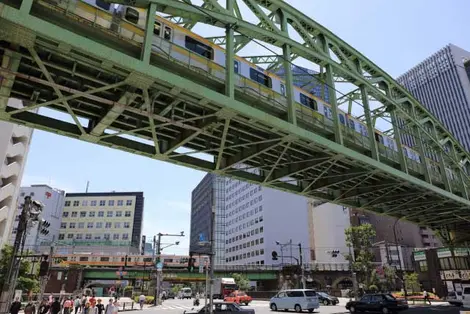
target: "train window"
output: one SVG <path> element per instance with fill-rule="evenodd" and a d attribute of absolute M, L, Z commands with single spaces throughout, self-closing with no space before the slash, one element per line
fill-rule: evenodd
<path fill-rule="evenodd" d="M 250 78 L 255 81 L 267 87 L 271 87 L 271 78 L 263 73 L 252 68 L 250 68 Z"/>
<path fill-rule="evenodd" d="M 345 119 L 344 115 L 340 114 L 339 115 L 339 120 L 341 124 L 345 125 Z"/>
<path fill-rule="evenodd" d="M 286 94 L 285 85 L 281 83 L 280 85 L 281 95 L 286 96 Z"/>
<path fill-rule="evenodd" d="M 167 40 L 171 40 L 172 30 L 172 29 L 167 26 L 165 26 L 164 31 L 164 39 Z"/>
<path fill-rule="evenodd" d="M 407 151 L 405 147 L 402 147 L 402 150 L 405 157 L 408 158 L 408 156 Z"/>
<path fill-rule="evenodd" d="M 237 75 L 239 72 L 239 62 L 236 60 L 234 60 L 234 71 Z"/>
<path fill-rule="evenodd" d="M 375 133 L 375 137 L 376 141 L 382 143 L 380 144 L 384 144 L 384 141 L 383 136 L 376 132 Z"/>
<path fill-rule="evenodd" d="M 350 119 L 347 121 L 349 122 L 349 126 L 350 128 L 355 130 L 355 124 L 354 120 Z"/>
<path fill-rule="evenodd" d="M 161 34 L 161 23 L 157 22 L 155 22 L 154 27 L 154 34 L 158 36 L 162 35 Z"/>
<path fill-rule="evenodd" d="M 110 10 L 111 4 L 106 2 L 102 0 L 96 0 L 96 5 L 101 8 L 108 11 Z"/>
<path fill-rule="evenodd" d="M 79 261 L 88 261 L 88 257 L 81 257 L 80 256 Z"/>
<path fill-rule="evenodd" d="M 139 12 L 136 10 L 132 8 L 127 8 L 126 11 L 125 15 L 125 19 L 130 22 L 136 24 L 138 24 L 139 18 Z"/>
<path fill-rule="evenodd" d="M 317 104 L 315 100 L 301 93 L 300 96 L 300 103 L 307 107 L 308 107 L 314 110 L 317 110 Z"/>
<path fill-rule="evenodd" d="M 144 262 L 152 262 L 152 258 L 144 258 Z"/>
<path fill-rule="evenodd" d="M 331 108 L 330 108 L 326 106 L 324 106 L 324 113 L 325 117 L 329 118 L 327 119 L 332 119 L 332 113 Z"/>
<path fill-rule="evenodd" d="M 213 48 L 194 39 L 192 37 L 186 36 L 185 39 L 185 46 L 187 49 L 192 51 L 204 57 L 209 59 L 213 59 Z"/>

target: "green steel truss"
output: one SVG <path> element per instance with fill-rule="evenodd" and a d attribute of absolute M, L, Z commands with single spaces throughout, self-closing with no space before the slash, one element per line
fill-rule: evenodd
<path fill-rule="evenodd" d="M 159 11 L 189 29 L 199 22 L 224 27 L 226 36 L 219 41 L 227 47 L 227 64 L 224 81 L 167 57 L 150 53 L 152 29 L 145 33 L 143 45 L 124 40 L 108 29 L 102 29 L 52 5 L 53 1 L 29 0 L 18 1 L 0 0 L 0 119 L 148 157 L 235 178 L 313 198 L 402 218 L 439 230 L 452 231 L 454 240 L 465 241 L 470 229 L 469 173 L 469 155 L 448 131 L 415 99 L 380 68 L 329 31 L 294 8 L 279 0 L 228 0 L 225 8 L 214 0 L 205 0 L 204 5 L 197 7 L 188 0 L 132 0 L 133 5 Z M 286 70 L 287 106 L 275 106 L 272 100 L 236 87 L 234 83 L 233 55 L 250 42 L 251 38 L 282 48 L 283 56 L 256 57 L 273 69 L 284 66 Z M 357 88 L 352 93 L 337 99 L 333 88 L 329 89 L 334 121 L 314 121 L 297 108 L 293 99 L 291 60 L 301 57 L 322 67 L 321 77 L 332 87 L 337 81 L 353 83 Z M 399 149 L 394 152 L 377 143 L 373 137 L 364 138 L 339 124 L 337 112 L 338 106 L 351 100 L 362 103 L 369 134 L 373 134 L 377 117 L 390 119 L 393 127 L 389 133 L 394 136 Z M 401 148 L 403 136 L 411 137 L 415 143 L 414 149 L 424 156 L 433 156 L 436 170 L 431 171 L 428 162 L 417 163 L 405 158 Z M 242 3 L 258 17 L 259 23 L 249 23 L 241 16 L 240 7 Z M 28 107 L 16 108 L 6 104 L 9 97 L 22 99 Z M 288 37 L 288 25 L 295 29 L 304 42 L 298 42 Z M 32 110 L 45 107 L 64 114 L 51 116 Z M 445 167 L 455 172 L 455 180 L 449 180 L 445 174 Z M 371 101 L 382 104 L 376 109 L 368 109 Z M 147 16 L 147 25 L 153 25 L 154 15 Z M 126 3 L 130 0 L 115 0 L 116 3 Z"/>

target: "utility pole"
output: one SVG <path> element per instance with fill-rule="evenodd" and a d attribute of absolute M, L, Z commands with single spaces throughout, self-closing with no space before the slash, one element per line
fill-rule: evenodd
<path fill-rule="evenodd" d="M 48 254 L 47 259 L 44 259 L 43 262 L 47 262 L 47 273 L 44 275 L 40 277 L 40 292 L 38 300 L 40 302 L 42 301 L 45 289 L 48 281 L 50 277 L 50 269 L 52 265 L 52 263 L 54 247 L 51 244 L 49 255 Z"/>
<path fill-rule="evenodd" d="M 17 256 L 22 254 L 24 247 L 29 222 L 37 221 L 44 205 L 37 201 L 33 201 L 30 196 L 26 196 L 23 203 L 14 244 L 10 260 L 7 274 L 2 288 L 0 314 L 8 314 L 10 306 L 14 293 L 21 264 L 21 258 Z"/>
<path fill-rule="evenodd" d="M 299 256 L 301 272 L 301 281 L 302 289 L 306 289 L 306 285 L 304 271 L 303 258 L 302 251 L 302 247 L 301 243 L 298 244 L 299 250 Z"/>
<path fill-rule="evenodd" d="M 210 287 L 209 292 L 210 290 L 209 314 L 213 314 L 213 293 L 214 271 L 215 244 L 214 246 L 215 239 L 215 209 L 213 205 L 213 208 L 211 216 L 211 231 L 210 252 L 210 256 L 209 254 L 210 262 Z"/>

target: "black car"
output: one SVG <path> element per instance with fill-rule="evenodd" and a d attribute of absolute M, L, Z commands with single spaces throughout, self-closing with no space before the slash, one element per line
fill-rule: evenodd
<path fill-rule="evenodd" d="M 241 314 L 255 314 L 255 311 L 252 309 L 241 308 L 240 306 L 234 303 L 228 302 L 215 302 L 213 305 L 213 313 L 216 314 L 236 313 Z M 205 306 L 200 309 L 193 309 L 189 311 L 184 311 L 184 314 L 200 314 L 209 313 L 209 306 L 211 305 L 207 305 L 207 306 Z"/>
<path fill-rule="evenodd" d="M 338 298 L 330 295 L 324 292 L 317 292 L 319 303 L 321 303 L 324 305 L 335 305 L 339 303 L 339 302 Z"/>
<path fill-rule="evenodd" d="M 402 311 L 408 309 L 408 303 L 404 300 L 399 300 L 395 298 L 389 294 L 369 294 L 364 296 L 358 301 L 351 301 L 346 304 L 346 309 L 352 313 L 359 312 L 380 312 L 386 314 L 393 312 L 397 312 Z"/>

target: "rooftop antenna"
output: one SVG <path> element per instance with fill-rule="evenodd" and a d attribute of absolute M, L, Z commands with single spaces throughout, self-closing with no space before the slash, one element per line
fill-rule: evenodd
<path fill-rule="evenodd" d="M 88 193 L 89 187 L 89 183 L 91 182 L 87 181 L 86 188 L 86 193 Z"/>

